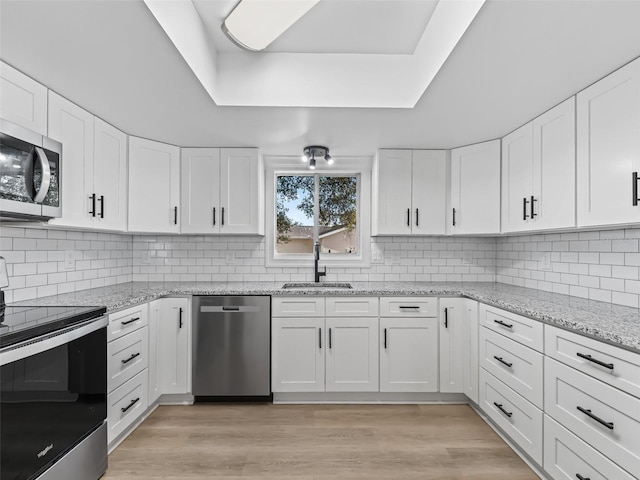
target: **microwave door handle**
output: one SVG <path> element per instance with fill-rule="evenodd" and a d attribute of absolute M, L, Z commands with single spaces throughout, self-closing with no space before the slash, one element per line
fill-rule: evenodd
<path fill-rule="evenodd" d="M 51 175 L 50 164 L 46 155 L 43 149 L 39 147 L 35 147 L 36 156 L 41 167 L 42 171 L 42 180 L 41 185 L 39 190 L 33 198 L 33 201 L 37 203 L 42 203 L 44 200 L 48 192 L 50 187 Z"/>

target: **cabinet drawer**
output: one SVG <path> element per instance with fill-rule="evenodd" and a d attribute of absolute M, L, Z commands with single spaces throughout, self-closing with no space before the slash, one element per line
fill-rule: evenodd
<path fill-rule="evenodd" d="M 544 470 L 555 480 L 575 480 L 580 475 L 583 479 L 598 480 L 633 480 L 634 478 L 608 459 L 545 414 L 544 419 Z"/>
<path fill-rule="evenodd" d="M 147 304 L 143 304 L 137 306 L 109 314 L 108 341 L 114 340 L 120 337 L 140 328 L 148 323 L 148 311 Z"/>
<path fill-rule="evenodd" d="M 385 317 L 437 317 L 437 298 L 433 297 L 380 297 L 380 316 Z"/>
<path fill-rule="evenodd" d="M 148 335 L 147 326 L 109 343 L 107 348 L 108 356 L 108 392 L 112 391 L 137 374 L 148 366 Z"/>
<path fill-rule="evenodd" d="M 640 398 L 640 355 L 593 339 L 551 326 L 545 324 L 545 351 L 546 355 L 635 396 Z"/>
<path fill-rule="evenodd" d="M 482 327 L 480 333 L 480 365 L 500 380 L 539 408 L 543 409 L 543 355 L 535 351 L 494 332 L 488 328 Z"/>
<path fill-rule="evenodd" d="M 542 411 L 516 393 L 481 367 L 480 372 L 480 401 L 479 405 L 486 414 L 510 436 L 512 440 L 516 443 L 538 464 L 542 466 L 542 433 L 543 415 Z"/>
<path fill-rule="evenodd" d="M 321 317 L 325 316 L 325 301 L 324 297 L 312 297 L 299 296 L 295 297 L 272 297 L 272 317 Z"/>
<path fill-rule="evenodd" d="M 365 317 L 378 317 L 378 303 L 379 301 L 377 297 L 326 297 L 326 315 L 331 317 L 336 316 Z"/>
<path fill-rule="evenodd" d="M 147 370 L 145 369 L 108 395 L 107 400 L 107 404 L 108 444 L 113 441 L 143 414 L 147 407 L 148 383 Z"/>
<path fill-rule="evenodd" d="M 543 324 L 536 320 L 531 319 L 493 307 L 484 304 L 480 304 L 480 324 L 520 343 L 540 352 L 543 352 Z"/>
<path fill-rule="evenodd" d="M 572 432 L 626 470 L 632 472 L 640 472 L 640 400 L 556 361 L 546 356 L 545 363 L 545 412 Z"/>

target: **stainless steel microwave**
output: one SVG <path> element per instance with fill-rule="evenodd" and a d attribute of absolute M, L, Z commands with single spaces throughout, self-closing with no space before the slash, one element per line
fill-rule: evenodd
<path fill-rule="evenodd" d="M 58 217 L 62 215 L 61 194 L 61 168 L 62 144 L 37 133 L 0 118 L 0 220 L 29 220 L 40 221 Z"/>

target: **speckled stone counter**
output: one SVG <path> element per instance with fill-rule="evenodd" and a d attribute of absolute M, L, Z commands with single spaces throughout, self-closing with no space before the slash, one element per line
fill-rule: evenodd
<path fill-rule="evenodd" d="M 416 295 L 439 296 L 463 296 L 553 325 L 580 333 L 640 353 L 640 309 L 625 307 L 563 295 L 508 285 L 493 283 L 351 282 L 353 289 L 282 289 L 283 283 L 226 283 L 134 282 L 47 297 L 20 303 L 24 305 L 66 305 L 70 306 L 103 305 L 112 311 L 149 301 L 163 296 L 192 295 L 275 295 L 372 296 L 409 296 Z"/>

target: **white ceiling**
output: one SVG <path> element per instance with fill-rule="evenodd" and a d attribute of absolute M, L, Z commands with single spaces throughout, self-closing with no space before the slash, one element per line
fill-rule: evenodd
<path fill-rule="evenodd" d="M 184 146 L 258 146 L 267 154 L 299 154 L 306 144 L 326 144 L 334 155 L 373 154 L 377 148 L 448 148 L 500 137 L 627 62 L 640 55 L 640 0 L 614 0 L 602 1 L 488 0 L 414 109 L 359 108 L 217 107 L 141 0 L 112 1 L 108 0 L 0 0 L 0 58 L 128 133 Z M 286 51 L 296 43 L 293 27 L 271 46 Z M 399 51 L 411 44 L 410 34 L 387 47 Z M 322 48 L 318 38 L 305 45 L 305 49 Z M 362 48 L 360 34 L 350 48 Z M 375 18 L 376 30 L 385 21 Z M 391 21 L 389 29 L 399 28 Z"/>

